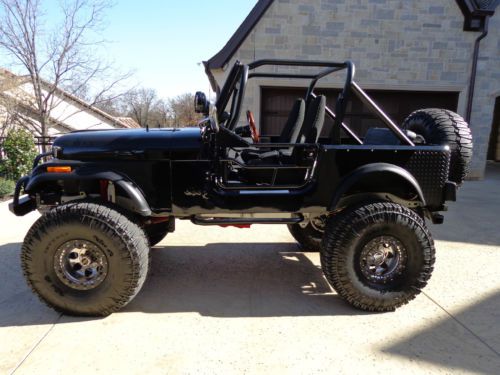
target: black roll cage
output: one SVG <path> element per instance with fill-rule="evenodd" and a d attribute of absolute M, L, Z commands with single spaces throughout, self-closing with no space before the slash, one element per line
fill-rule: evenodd
<path fill-rule="evenodd" d="M 414 146 L 414 144 L 406 135 L 354 80 L 355 68 L 353 61 L 338 62 L 265 59 L 255 61 L 247 65 L 236 60 L 216 101 L 217 117 L 226 121 L 227 114 L 224 110 L 232 97 L 231 107 L 226 125 L 227 129 L 234 130 L 240 117 L 248 79 L 258 78 L 311 79 L 305 99 L 307 103 L 316 96 L 314 90 L 319 80 L 331 74 L 341 71 L 346 70 L 346 81 L 335 106 L 335 112 L 326 106 L 326 113 L 334 122 L 334 126 L 330 135 L 331 140 L 338 137 L 341 128 L 358 144 L 363 146 L 363 141 L 343 122 L 347 104 L 350 98 L 351 92 L 358 97 L 369 110 L 383 122 L 403 144 Z M 252 72 L 263 66 L 313 67 L 327 68 L 315 74 Z"/>

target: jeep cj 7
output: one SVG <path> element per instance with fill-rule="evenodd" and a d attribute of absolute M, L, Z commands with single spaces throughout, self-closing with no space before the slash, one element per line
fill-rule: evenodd
<path fill-rule="evenodd" d="M 441 224 L 446 201 L 455 201 L 457 188 L 466 176 L 472 153 L 472 139 L 468 126 L 459 115 L 444 109 L 417 109 L 399 127 L 378 107 L 353 79 L 355 70 L 352 62 L 262 60 L 246 65 L 236 61 L 213 105 L 202 92 L 195 95 L 195 110 L 205 115 L 198 128 L 113 130 L 73 132 L 57 138 L 51 152 L 36 157 L 32 172 L 18 181 L 10 210 L 19 217 L 36 209 L 43 213 L 26 235 L 21 254 L 23 272 L 33 291 L 48 305 L 61 312 L 78 315 L 107 315 L 125 306 L 140 290 L 147 276 L 150 262 L 150 248 L 175 229 L 175 219 L 189 220 L 198 225 L 247 226 L 254 224 L 285 224 L 305 251 L 319 251 L 324 275 L 336 292 L 356 308 L 371 311 L 391 311 L 413 299 L 427 283 L 434 266 L 435 248 L 424 219 Z M 305 80 L 310 82 L 305 97 L 296 100 L 277 142 L 260 142 L 253 114 L 246 110 L 246 123 L 240 124 L 247 81 L 253 78 Z M 353 94 L 384 123 L 385 128 L 372 128 L 361 138 L 344 121 L 346 107 Z M 329 75 L 344 72 L 347 78 L 333 110 L 327 106 L 325 96 L 315 93 L 318 81 Z M 319 139 L 326 117 L 335 123 L 329 137 Z"/>

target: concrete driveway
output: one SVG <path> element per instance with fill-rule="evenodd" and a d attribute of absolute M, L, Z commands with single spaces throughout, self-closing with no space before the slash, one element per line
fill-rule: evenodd
<path fill-rule="evenodd" d="M 22 240 L 37 214 L 18 219 L 8 213 L 6 202 L 0 205 L 0 373 L 33 374 L 190 373 L 202 374 L 263 373 L 269 374 L 340 373 L 400 373 L 469 373 L 500 374 L 500 229 L 498 217 L 500 210 L 500 165 L 489 165 L 486 181 L 466 183 L 459 193 L 459 202 L 451 205 L 444 225 L 430 227 L 436 239 L 438 259 L 432 279 L 422 295 L 395 313 L 371 314 L 354 310 L 333 293 L 320 272 L 318 253 L 301 253 L 284 226 L 255 226 L 249 230 L 196 227 L 187 222 L 178 222 L 177 231 L 153 250 L 153 273 L 137 298 L 122 311 L 104 319 L 87 319 L 62 316 L 45 307 L 27 288 L 20 270 L 19 253 Z"/>

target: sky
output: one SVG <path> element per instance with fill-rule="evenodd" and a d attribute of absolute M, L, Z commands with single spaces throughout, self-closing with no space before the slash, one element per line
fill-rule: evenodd
<path fill-rule="evenodd" d="M 159 97 L 165 99 L 189 92 L 204 91 L 209 93 L 209 84 L 201 62 L 209 59 L 224 46 L 255 5 L 258 0 L 217 0 L 213 1 L 187 0 L 114 0 L 114 6 L 105 12 L 105 26 L 100 36 L 109 41 L 104 52 L 91 51 L 96 54 L 103 53 L 104 60 L 113 62 L 113 68 L 122 73 L 133 71 L 133 77 L 125 84 L 124 89 L 135 87 L 154 88 Z M 61 0 L 42 0 L 43 13 L 43 28 L 49 32 L 55 30 L 61 19 L 57 10 Z M 9 62 L 7 55 L 0 54 L 0 66 L 4 66 L 19 74 L 27 74 Z"/>
<path fill-rule="evenodd" d="M 208 92 L 209 86 L 201 61 L 207 60 L 219 51 L 233 34 L 254 6 L 258 0 L 218 0 L 212 1 L 190 0 L 117 0 L 115 5 L 107 14 L 108 25 L 103 36 L 112 41 L 107 49 L 108 56 L 115 60 L 117 66 L 124 70 L 135 70 L 133 81 L 136 85 L 155 89 L 160 97 L 167 98 L 188 92 L 203 91 Z"/>

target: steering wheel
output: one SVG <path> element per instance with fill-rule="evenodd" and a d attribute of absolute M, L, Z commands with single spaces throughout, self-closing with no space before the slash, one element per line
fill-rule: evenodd
<path fill-rule="evenodd" d="M 251 133 L 251 137 L 254 143 L 258 143 L 259 141 L 259 135 L 256 127 L 255 120 L 253 114 L 249 109 L 246 114 L 247 114 L 247 120 L 249 124 Z"/>

